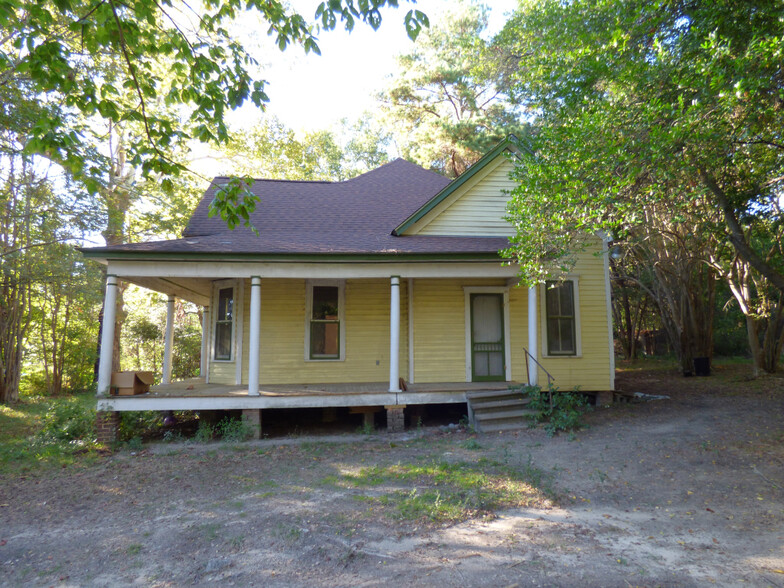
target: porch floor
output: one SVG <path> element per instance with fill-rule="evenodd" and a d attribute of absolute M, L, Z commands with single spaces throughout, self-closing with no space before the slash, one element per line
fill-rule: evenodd
<path fill-rule="evenodd" d="M 119 411 L 140 410 L 194 410 L 229 409 L 339 407 L 455 403 L 466 402 L 466 393 L 483 390 L 504 390 L 518 383 L 509 381 L 479 382 L 448 382 L 407 384 L 407 391 L 388 392 L 388 382 L 278 385 L 261 384 L 259 396 L 249 396 L 247 385 L 230 385 L 207 383 L 200 377 L 162 385 L 152 386 L 149 393 L 133 396 L 115 396 L 98 399 L 98 409 Z"/>

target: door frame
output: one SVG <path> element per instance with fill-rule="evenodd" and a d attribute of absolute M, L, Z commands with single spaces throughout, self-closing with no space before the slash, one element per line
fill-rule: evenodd
<path fill-rule="evenodd" d="M 465 306 L 465 372 L 466 382 L 473 382 L 472 368 L 473 364 L 472 349 L 471 316 L 471 294 L 501 294 L 503 298 L 502 311 L 504 342 L 504 381 L 512 381 L 511 356 L 511 330 L 509 306 L 509 287 L 499 286 L 464 286 Z"/>

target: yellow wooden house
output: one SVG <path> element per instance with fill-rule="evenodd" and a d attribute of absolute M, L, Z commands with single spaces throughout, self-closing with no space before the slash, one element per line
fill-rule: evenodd
<path fill-rule="evenodd" d="M 229 231 L 221 220 L 208 217 L 208 205 L 227 178 L 215 178 L 196 209 L 181 239 L 86 249 L 85 255 L 107 264 L 106 308 L 98 388 L 98 417 L 110 425 L 120 410 L 203 410 L 242 409 L 249 421 L 260 426 L 263 409 L 353 407 L 359 411 L 386 410 L 388 428 L 401 429 L 408 406 L 459 403 L 524 382 L 547 384 L 550 377 L 560 389 L 606 392 L 615 388 L 607 245 L 597 238 L 593 249 L 581 254 L 571 275 L 530 289 L 518 286 L 517 269 L 499 256 L 515 229 L 504 219 L 515 154 L 514 142 L 504 141 L 454 181 L 400 159 L 343 182 L 256 180 L 251 189 L 261 199 L 251 219 L 259 235 L 244 228 Z M 162 384 L 142 396 L 114 397 L 109 394 L 114 302 L 117 280 L 125 280 L 170 296 Z M 175 296 L 203 306 L 202 378 L 186 382 L 171 382 L 172 313 Z"/>

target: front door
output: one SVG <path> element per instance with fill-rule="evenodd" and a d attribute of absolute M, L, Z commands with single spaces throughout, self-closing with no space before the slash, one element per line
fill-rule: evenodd
<path fill-rule="evenodd" d="M 472 381 L 505 381 L 505 375 L 503 303 L 503 294 L 488 293 L 484 294 L 471 294 L 470 300 L 471 312 L 471 345 Z"/>

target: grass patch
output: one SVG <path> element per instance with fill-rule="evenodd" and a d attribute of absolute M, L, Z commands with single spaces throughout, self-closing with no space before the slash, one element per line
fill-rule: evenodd
<path fill-rule="evenodd" d="M 10 474 L 29 471 L 47 465 L 62 466 L 72 464 L 81 456 L 95 457 L 98 446 L 95 439 L 95 395 L 89 392 L 52 398 L 43 396 L 23 396 L 19 402 L 11 406 L 0 405 L 0 470 Z"/>
<path fill-rule="evenodd" d="M 511 507 L 545 505 L 551 498 L 546 491 L 536 486 L 533 482 L 541 483 L 543 475 L 529 464 L 522 472 L 491 460 L 482 460 L 481 463 L 431 461 L 423 464 L 399 464 L 384 466 L 370 466 L 353 473 L 344 474 L 341 479 L 343 485 L 378 489 L 383 486 L 383 491 L 375 491 L 356 500 L 371 504 L 373 509 L 392 519 L 436 523 L 453 523 L 477 517 L 489 517 L 497 510 Z"/>

